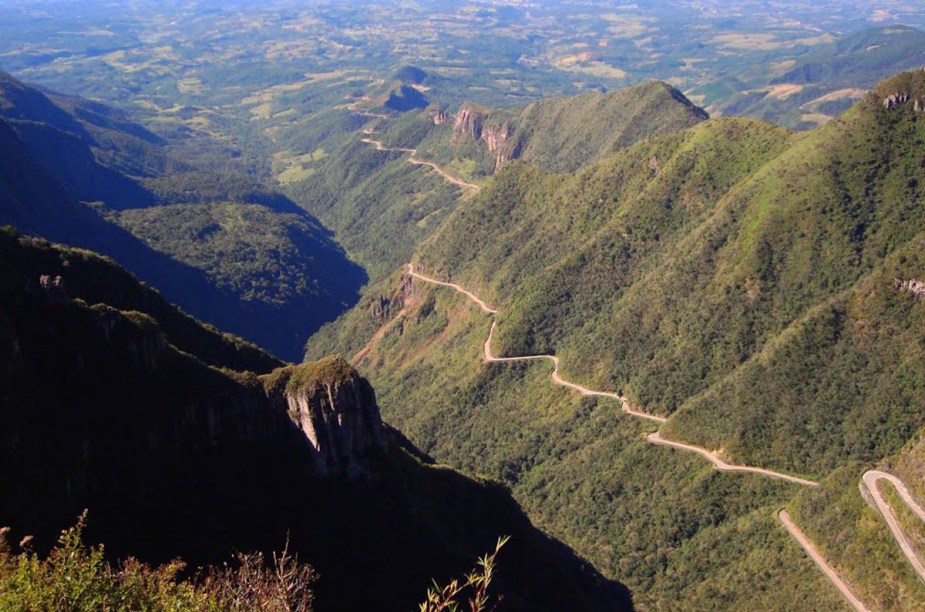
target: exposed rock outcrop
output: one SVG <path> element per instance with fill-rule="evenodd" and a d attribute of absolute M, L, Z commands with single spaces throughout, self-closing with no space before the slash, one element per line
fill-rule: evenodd
<path fill-rule="evenodd" d="M 910 110 L 915 113 L 925 112 L 925 69 L 903 72 L 877 84 L 871 91 L 867 98 L 867 104 L 886 110 Z"/>
<path fill-rule="evenodd" d="M 925 281 L 914 279 L 902 280 L 904 279 L 894 278 L 894 288 L 897 290 L 906 291 L 911 293 L 919 299 L 925 299 Z"/>
<path fill-rule="evenodd" d="M 514 126 L 503 123 L 492 122 L 490 112 L 470 104 L 464 104 L 457 113 L 454 124 L 454 138 L 457 145 L 464 139 L 484 142 L 489 153 L 495 153 L 495 172 L 499 169 L 502 165 L 520 156 L 522 147 L 520 143 L 512 139 L 515 131 Z"/>
<path fill-rule="evenodd" d="M 67 299 L 67 294 L 62 276 L 58 275 L 53 278 L 49 275 L 44 275 L 44 274 L 39 277 L 39 285 L 46 295 L 55 299 Z"/>
<path fill-rule="evenodd" d="M 319 475 L 344 474 L 352 478 L 371 475 L 371 459 L 386 448 L 386 439 L 379 410 L 372 387 L 342 357 L 330 357 L 320 361 L 282 368 L 263 378 L 268 397 L 275 407 L 285 409 L 290 418 L 304 434 L 311 447 L 315 473 Z"/>
<path fill-rule="evenodd" d="M 495 163 L 494 170 L 495 172 L 504 164 L 519 157 L 521 152 L 521 144 L 511 139 L 514 134 L 514 127 L 506 125 L 500 125 L 498 126 L 487 126 L 483 129 L 482 138 L 486 142 L 489 153 L 495 153 Z"/>
<path fill-rule="evenodd" d="M 448 118 L 448 114 L 445 108 L 441 106 L 435 106 L 430 108 L 430 117 L 434 125 L 441 125 L 445 123 Z"/>
<path fill-rule="evenodd" d="M 488 126 L 483 129 L 482 138 L 486 143 L 489 151 L 494 152 L 503 149 L 508 139 L 512 135 L 513 129 L 509 126 Z"/>
<path fill-rule="evenodd" d="M 419 294 L 420 290 L 410 275 L 404 274 L 400 279 L 398 285 L 390 297 L 380 296 L 372 301 L 370 308 L 370 313 L 375 317 L 383 321 L 391 319 L 396 313 L 402 309 L 409 303 Z"/>
<path fill-rule="evenodd" d="M 467 137 L 473 140 L 478 140 L 481 136 L 484 123 L 488 116 L 487 112 L 471 104 L 463 104 L 457 113 L 454 124 L 454 132 L 457 137 Z"/>
<path fill-rule="evenodd" d="M 521 107 L 490 109 L 471 103 L 465 103 L 459 109 L 454 123 L 453 144 L 458 147 L 469 145 L 462 155 L 473 157 L 473 142 L 480 144 L 476 157 L 480 175 L 495 172 L 510 161 L 520 159 L 553 172 L 573 172 L 586 163 L 627 147 L 647 136 L 684 129 L 708 118 L 706 112 L 698 108 L 679 91 L 664 83 L 650 82 L 610 93 L 588 92 L 572 97 L 541 100 Z M 910 91 L 910 100 L 918 90 L 898 84 L 888 91 Z M 878 95 L 877 104 L 886 95 Z"/>
<path fill-rule="evenodd" d="M 909 100 L 909 95 L 905 92 L 896 92 L 886 97 L 883 101 L 883 106 L 888 109 L 890 109 Z"/>
<path fill-rule="evenodd" d="M 149 316 L 135 311 L 124 312 L 103 304 L 96 304 L 92 308 L 98 315 L 98 326 L 105 340 L 111 343 L 113 351 L 122 352 L 132 363 L 149 371 L 157 370 L 163 350 L 167 347 L 164 335 L 155 320 Z"/>

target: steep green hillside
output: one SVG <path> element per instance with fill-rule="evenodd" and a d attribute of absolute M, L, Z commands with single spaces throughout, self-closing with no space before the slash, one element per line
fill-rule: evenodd
<path fill-rule="evenodd" d="M 605 94 L 591 93 L 494 111 L 465 103 L 454 117 L 438 106 L 384 120 L 375 119 L 351 141 L 339 145 L 322 160 L 311 164 L 310 174 L 301 181 L 287 182 L 287 194 L 334 230 L 351 255 L 364 265 L 375 281 L 408 260 L 416 247 L 425 241 L 473 189 L 452 184 L 428 166 L 409 164 L 413 160 L 433 162 L 451 176 L 470 183 L 482 180 L 509 161 L 520 158 L 555 171 L 572 170 L 625 147 L 648 135 L 673 131 L 701 122 L 707 116 L 668 85 L 654 82 Z M 387 148 L 403 150 L 378 150 L 373 140 Z"/>
<path fill-rule="evenodd" d="M 921 424 L 915 381 L 897 385 L 884 378 L 892 362 L 866 364 L 862 353 L 909 364 L 915 353 L 902 353 L 890 332 L 914 331 L 915 296 L 895 288 L 893 278 L 919 278 L 912 240 L 923 230 L 923 217 L 913 212 L 921 199 L 922 170 L 916 148 L 925 128 L 912 100 L 888 110 L 881 101 L 899 90 L 919 97 L 925 73 L 883 83 L 869 99 L 832 124 L 795 141 L 770 126 L 744 120 L 714 121 L 670 137 L 646 141 L 611 161 L 567 179 L 536 177 L 537 171 L 526 167 L 505 173 L 479 200 L 457 213 L 419 254 L 423 266 L 474 287 L 503 309 L 496 345 L 507 355 L 555 351 L 575 380 L 591 380 L 599 388 L 622 388 L 634 402 L 660 414 L 679 413 L 667 430 L 749 462 L 773 461 L 775 467 L 823 475 L 841 458 L 873 459 L 895 451 Z M 853 324 L 838 314 L 839 299 L 879 287 L 890 300 L 906 300 L 909 316 L 880 311 L 875 319 L 885 334 L 852 346 L 841 330 Z M 783 357 L 793 372 L 764 368 L 757 358 L 788 340 L 801 343 L 794 349 L 805 358 Z M 837 310 L 829 319 L 834 331 L 815 330 L 816 337 L 792 338 L 793 327 L 828 308 Z M 836 369 L 823 347 L 839 342 L 850 355 Z M 797 372 L 809 373 L 810 362 L 827 369 L 828 384 L 811 374 L 798 386 Z M 714 394 L 737 380 L 752 392 L 751 399 L 737 393 Z M 769 371 L 780 377 L 775 383 L 768 373 L 743 380 L 747 372 Z M 885 271 L 886 256 L 896 253 L 895 270 Z M 801 406 L 800 421 L 787 416 L 790 406 Z M 769 405 L 762 399 L 774 394 L 787 400 Z M 895 389 L 885 403 L 880 388 Z M 872 430 L 865 422 L 881 422 L 883 427 Z M 858 368 L 871 376 L 856 379 Z"/>
<path fill-rule="evenodd" d="M 104 201 L 114 208 L 151 205 L 153 199 L 136 178 L 165 170 L 169 162 L 157 145 L 161 143 L 156 136 L 127 121 L 115 111 L 108 111 L 110 117 L 88 111 L 80 100 L 65 98 L 67 104 L 57 103 L 44 93 L 0 71 L 0 115 L 14 127 L 28 150 L 48 172 L 70 188 L 79 201 Z"/>
<path fill-rule="evenodd" d="M 285 357 L 296 360 L 306 337 L 323 323 L 335 317 L 356 299 L 356 291 L 366 278 L 362 270 L 350 261 L 316 220 L 280 194 L 269 192 L 230 164 L 223 171 L 197 168 L 169 156 L 166 142 L 112 109 L 82 99 L 47 95 L 0 72 L 0 145 L 3 151 L 3 181 L 10 189 L 3 197 L 0 221 L 49 238 L 97 250 L 112 256 L 199 317 L 240 334 Z"/>
<path fill-rule="evenodd" d="M 7 227 L 0 230 L 0 248 L 5 274 L 32 283 L 44 275 L 52 279 L 60 276 L 64 282 L 64 290 L 70 298 L 82 300 L 89 304 L 106 304 L 123 311 L 135 311 L 155 318 L 169 343 L 213 366 L 264 373 L 284 364 L 257 347 L 238 338 L 202 324 L 169 303 L 156 291 L 138 281 L 130 274 L 109 259 L 89 251 L 54 245 L 40 239 L 19 236 Z"/>
<path fill-rule="evenodd" d="M 819 489 L 802 493 L 789 506 L 793 517 L 818 544 L 826 557 L 855 589 L 864 602 L 878 609 L 925 610 L 925 588 L 908 563 L 880 514 L 861 490 L 860 478 L 866 467 L 850 461 L 837 469 L 823 481 Z M 912 437 L 899 453 L 878 462 L 877 468 L 897 476 L 918 500 L 925 499 L 925 480 L 921 466 L 925 457 L 924 430 Z M 925 551 L 925 525 L 902 503 L 890 485 L 880 485 L 891 505 L 903 530 L 909 535 L 920 559 Z"/>
<path fill-rule="evenodd" d="M 912 570 L 879 514 L 867 504 L 859 489 L 860 478 L 865 468 L 857 463 L 850 463 L 839 468 L 826 478 L 818 490 L 806 491 L 788 505 L 792 518 L 814 542 L 826 559 L 851 586 L 859 598 L 873 609 L 894 610 L 922 610 L 925 596 L 925 588 Z M 922 482 L 918 475 L 915 480 Z"/>
<path fill-rule="evenodd" d="M 88 538 L 105 542 L 109 555 L 163 561 L 181 556 L 193 566 L 224 561 L 234 550 L 277 550 L 289 539 L 289 551 L 319 570 L 316 604 L 322 609 L 407 610 L 423 599 L 430 582 L 461 574 L 503 534 L 510 534 L 492 590 L 503 593 L 511 609 L 627 609 L 631 605 L 624 587 L 606 581 L 571 551 L 534 529 L 503 486 L 471 479 L 429 462 L 398 433 L 382 425 L 372 387 L 340 358 L 277 369 L 265 376 L 208 365 L 197 356 L 199 347 L 238 346 L 254 360 L 270 357 L 199 325 L 154 297 L 149 314 L 94 301 L 112 295 L 114 304 L 151 293 L 96 255 L 4 233 L 0 258 L 0 430 L 0 524 L 12 527 L 12 541 L 31 533 L 35 550 L 47 550 L 59 529 L 72 523 L 82 508 L 89 508 Z M 63 261 L 62 281 L 36 277 L 34 269 Z M 178 320 L 195 339 L 179 348 Z"/>
<path fill-rule="evenodd" d="M 230 328 L 256 341 L 288 360 L 299 360 L 298 350 L 307 336 L 353 303 L 358 286 L 366 279 L 365 273 L 348 259 L 326 230 L 313 218 L 291 204 L 283 207 L 258 203 L 210 202 L 206 203 L 165 205 L 110 213 L 106 217 L 141 240 L 152 249 L 196 270 L 201 270 L 217 289 L 235 298 L 247 314 L 229 324 Z M 230 320 L 220 312 L 209 318 L 222 322 Z"/>
<path fill-rule="evenodd" d="M 353 139 L 332 152 L 305 181 L 288 186 L 287 193 L 333 230 L 349 254 L 364 266 L 372 279 L 381 278 L 409 259 L 415 247 L 432 234 L 455 208 L 462 194 L 459 188 L 448 183 L 431 170 L 409 164 L 407 153 L 378 151 L 374 146 L 360 141 L 362 134 L 357 134 Z"/>
<path fill-rule="evenodd" d="M 154 285 L 170 299 L 183 299 L 185 307 L 195 314 L 206 313 L 209 320 L 232 328 L 250 330 L 250 337 L 271 338 L 274 328 L 254 320 L 255 310 L 240 302 L 230 291 L 221 291 L 201 271 L 177 261 L 151 248 L 124 229 L 104 219 L 92 208 L 75 200 L 70 190 L 52 176 L 26 149 L 18 135 L 0 119 L 0 186 L 0 222 L 56 241 L 104 252 L 114 256 L 125 266 Z M 60 263 L 34 270 L 35 275 L 60 273 Z M 125 307 L 147 311 L 137 303 L 147 303 L 146 298 Z M 110 279 L 112 275 L 104 274 L 99 279 Z M 115 282 L 114 287 L 123 286 L 123 282 Z M 105 301 L 113 303 L 111 294 Z"/>
<path fill-rule="evenodd" d="M 386 281 L 372 291 L 408 308 L 406 316 L 392 327 L 359 368 L 376 384 L 383 413 L 425 451 L 442 462 L 507 483 L 522 506 L 541 528 L 570 544 L 606 575 L 617 577 L 631 588 L 636 603 L 645 608 L 671 608 L 684 601 L 684 608 L 789 610 L 796 606 L 840 606 L 838 596 L 778 526 L 773 513 L 800 488 L 759 477 L 719 474 L 699 458 L 646 444 L 645 435 L 656 428 L 620 413 L 616 402 L 586 398 L 551 385 L 549 364 L 483 364 L 480 356 L 490 319 L 452 290 L 419 285 L 392 296 Z M 309 357 L 331 350 L 356 351 L 347 338 L 333 339 L 335 329 L 349 336 L 373 316 L 362 301 L 346 322 L 325 329 L 310 341 Z"/>
<path fill-rule="evenodd" d="M 693 125 L 707 118 L 707 114 L 695 106 L 679 92 L 665 83 L 650 82 L 605 93 L 587 93 L 571 97 L 541 100 L 526 106 L 495 110 L 464 103 L 454 118 L 450 117 L 440 130 L 419 145 L 422 155 L 450 164 L 472 157 L 477 163 L 473 175 L 489 174 L 508 161 L 518 159 L 554 172 L 573 171 L 606 155 L 626 147 L 647 136 L 679 130 Z"/>
<path fill-rule="evenodd" d="M 838 594 L 811 565 L 774 516 L 784 504 L 827 553 L 850 539 L 855 542 L 831 559 L 869 603 L 902 610 L 919 595 L 883 525 L 874 525 L 856 489 L 861 470 L 898 451 L 925 425 L 922 301 L 923 169 L 920 145 L 925 138 L 925 73 L 918 71 L 887 80 L 841 118 L 811 133 L 794 134 L 757 120 L 713 119 L 683 131 L 652 137 L 571 175 L 552 174 L 522 162 L 508 165 L 474 199 L 459 208 L 414 257 L 418 271 L 463 285 L 499 310 L 492 348 L 494 355 L 556 354 L 564 378 L 596 389 L 620 391 L 639 409 L 669 417 L 659 428 L 662 437 L 715 449 L 727 461 L 825 479 L 818 490 L 772 484 L 758 477 L 714 473 L 702 459 L 642 443 L 639 421 L 616 415 L 616 401 L 601 404 L 630 442 L 607 446 L 611 429 L 596 421 L 595 402 L 549 386 L 547 362 L 484 364 L 479 356 L 490 323 L 450 289 L 410 289 L 396 277 L 370 288 L 356 309 L 309 341 L 309 356 L 335 349 L 351 355 L 381 326 L 400 313 L 402 318 L 383 331 L 361 365 L 380 390 L 384 413 L 438 459 L 506 480 L 531 514 L 610 574 L 628 582 L 642 603 L 667 606 L 679 595 L 726 609 L 837 605 Z M 663 464 L 668 456 L 714 479 L 723 492 L 692 488 L 692 474 Z M 428 408 L 407 411 L 398 398 L 420 397 Z M 879 563 L 875 572 L 858 562 L 863 550 Z M 759 559 L 738 553 L 752 545 L 763 551 Z M 855 518 L 833 533 L 841 512 Z M 911 471 L 910 489 L 921 491 L 921 479 Z M 640 550 L 648 551 L 643 565 L 632 561 Z M 736 542 L 736 553 L 719 553 Z"/>
<path fill-rule="evenodd" d="M 749 463 L 825 474 L 849 458 L 870 462 L 897 451 L 923 424 L 925 369 L 922 329 L 924 313 L 920 298 L 896 284 L 922 271 L 925 236 L 920 234 L 897 250 L 896 254 L 855 286 L 815 305 L 724 379 L 683 404 L 670 423 L 667 431 L 710 447 L 723 446 L 730 455 Z M 769 406 L 768 397 L 776 398 Z"/>

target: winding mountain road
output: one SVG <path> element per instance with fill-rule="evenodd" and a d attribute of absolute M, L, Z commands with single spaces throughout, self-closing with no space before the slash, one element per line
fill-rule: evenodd
<path fill-rule="evenodd" d="M 828 563 L 811 542 L 796 525 L 791 519 L 788 512 L 782 509 L 778 514 L 778 518 L 790 535 L 797 541 L 807 554 L 828 579 L 839 591 L 854 609 L 860 612 L 867 612 L 868 608 L 857 598 L 847 585 Z"/>
<path fill-rule="evenodd" d="M 925 522 L 925 509 L 916 501 L 902 481 L 894 475 L 878 470 L 868 470 L 862 476 L 860 484 L 861 492 L 880 514 L 885 521 L 894 539 L 899 545 L 903 553 L 921 581 L 925 582 L 925 566 L 916 554 L 888 501 L 881 494 L 877 486 L 880 481 L 886 481 L 893 485 L 902 500 L 918 518 Z M 845 583 L 828 564 L 812 543 L 793 522 L 786 510 L 782 510 L 777 514 L 780 521 L 832 583 L 856 610 L 863 611 L 869 610 L 852 592 Z"/>
<path fill-rule="evenodd" d="M 488 337 L 483 347 L 483 355 L 486 362 L 503 362 L 537 360 L 545 359 L 551 361 L 554 367 L 551 377 L 555 384 L 572 389 L 586 396 L 595 396 L 611 398 L 619 402 L 623 411 L 630 415 L 661 423 L 668 421 L 663 417 L 649 414 L 633 409 L 626 398 L 616 393 L 597 391 L 563 379 L 560 374 L 560 359 L 553 355 L 537 355 L 518 357 L 497 357 L 492 354 L 490 347 L 497 324 L 497 322 L 493 320 Z"/>
<path fill-rule="evenodd" d="M 709 451 L 701 447 L 663 439 L 658 432 L 653 432 L 646 439 L 653 444 L 667 446 L 699 454 L 711 462 L 718 471 L 729 472 L 736 472 L 757 474 L 806 486 L 814 487 L 819 486 L 817 482 L 777 472 L 763 468 L 735 465 L 727 462 L 720 458 L 716 452 Z"/>
<path fill-rule="evenodd" d="M 925 583 L 925 565 L 917 556 L 911 544 L 903 531 L 891 507 L 878 490 L 877 483 L 884 480 L 893 485 L 903 501 L 921 520 L 925 521 L 925 508 L 918 504 L 900 479 L 883 471 L 869 469 L 862 477 L 861 483 L 862 491 L 866 488 L 871 500 L 886 522 L 892 534 L 919 578 Z M 554 384 L 572 389 L 584 395 L 610 398 L 619 402 L 623 411 L 632 416 L 660 423 L 665 423 L 666 418 L 645 413 L 632 408 L 626 398 L 617 393 L 595 390 L 563 379 L 560 374 L 560 361 L 558 357 L 544 354 L 509 357 L 495 356 L 491 350 L 491 344 L 498 322 L 493 319 L 488 337 L 483 346 L 483 357 L 487 363 L 550 360 L 554 367 L 551 377 Z M 657 430 L 645 438 L 651 444 L 671 447 L 680 450 L 697 454 L 711 462 L 717 471 L 748 473 L 786 481 L 803 486 L 816 487 L 818 482 L 762 468 L 730 464 L 719 457 L 717 452 L 693 445 L 664 439 Z M 778 517 L 780 522 L 854 609 L 863 612 L 868 610 L 792 520 L 786 510 L 779 510 Z M 425 282 L 454 289 L 472 301 L 485 313 L 494 316 L 498 314 L 498 310 L 488 305 L 476 295 L 458 284 L 439 280 L 416 272 L 413 265 L 409 263 L 407 267 L 410 276 Z"/>
<path fill-rule="evenodd" d="M 435 171 L 446 181 L 461 187 L 469 188 L 477 192 L 481 191 L 481 186 L 466 182 L 449 174 L 433 162 L 415 158 L 418 150 L 410 148 L 385 146 L 382 142 L 369 137 L 365 137 L 360 140 L 361 142 L 374 145 L 378 151 L 410 153 L 408 162 L 414 165 L 425 166 L 429 167 Z M 364 132 L 369 134 L 372 132 Z"/>
<path fill-rule="evenodd" d="M 891 506 L 881 494 L 877 486 L 878 482 L 884 480 L 892 484 L 903 501 L 918 518 L 925 522 L 925 511 L 912 496 L 903 482 L 892 474 L 878 470 L 869 470 L 862 475 L 861 484 L 867 491 L 876 508 L 887 523 L 888 527 L 919 579 L 925 582 L 925 566 L 916 554 L 914 549 L 903 531 Z"/>
<path fill-rule="evenodd" d="M 483 356 L 486 362 L 506 362 L 548 360 L 552 362 L 554 367 L 551 377 L 554 384 L 572 389 L 584 395 L 610 398 L 619 402 L 623 412 L 632 416 L 656 422 L 660 424 L 666 422 L 666 418 L 632 409 L 627 398 L 617 393 L 595 390 L 563 379 L 560 374 L 560 361 L 558 357 L 546 354 L 509 357 L 494 356 L 490 347 L 497 324 L 493 320 L 488 337 L 483 346 Z M 647 441 L 653 444 L 673 447 L 685 451 L 697 453 L 712 462 L 715 468 L 721 471 L 751 473 L 787 481 L 805 486 L 819 486 L 816 482 L 762 468 L 732 465 L 720 459 L 716 453 L 700 447 L 666 440 L 656 432 L 647 436 Z M 474 302 L 487 314 L 496 315 L 498 311 L 488 305 L 474 294 L 458 284 L 438 280 L 415 272 L 413 264 L 408 263 L 408 272 L 410 276 L 429 283 L 449 287 L 461 293 Z"/>
<path fill-rule="evenodd" d="M 496 315 L 498 311 L 489 306 L 474 294 L 457 284 L 442 281 L 422 275 L 422 274 L 415 272 L 413 265 L 409 263 L 407 266 L 409 275 L 420 280 L 433 284 L 449 287 L 464 295 L 479 306 L 482 311 L 488 314 Z"/>

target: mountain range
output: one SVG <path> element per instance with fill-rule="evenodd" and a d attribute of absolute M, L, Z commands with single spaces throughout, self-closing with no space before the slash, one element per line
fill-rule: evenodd
<path fill-rule="evenodd" d="M 14 226 L 0 232 L 0 520 L 48 551 L 55 533 L 89 508 L 88 538 L 105 543 L 109 556 L 164 562 L 178 555 L 194 566 L 222 563 L 236 550 L 271 551 L 286 541 L 320 572 L 316 604 L 323 609 L 407 609 L 421 601 L 431 583 L 461 575 L 504 534 L 512 536 L 500 559 L 498 586 L 508 609 L 816 609 L 859 604 L 874 609 L 917 609 L 925 597 L 917 561 L 925 550 L 922 461 L 925 426 L 925 218 L 919 209 L 925 199 L 925 70 L 915 69 L 873 84 L 874 75 L 920 46 L 920 30 L 883 28 L 840 40 L 787 64 L 762 91 L 747 92 L 748 74 L 730 77 L 739 97 L 708 88 L 687 92 L 700 103 L 717 94 L 708 112 L 663 81 L 495 108 L 476 101 L 441 102 L 430 90 L 446 78 L 406 64 L 386 79 L 351 84 L 350 94 L 307 118 L 267 128 L 266 151 L 247 151 L 217 134 L 205 140 L 209 155 L 183 157 L 175 140 L 102 103 L 45 91 L 0 73 L 0 222 Z M 276 186 L 251 162 L 265 152 Z M 794 121 L 794 108 L 819 118 Z"/>
<path fill-rule="evenodd" d="M 621 576 L 644 606 L 696 605 L 784 609 L 824 600 L 838 606 L 839 595 L 782 530 L 775 513 L 786 506 L 866 604 L 901 610 L 921 600 L 922 588 L 883 522 L 858 493 L 862 471 L 884 463 L 910 466 L 924 425 L 921 307 L 922 159 L 919 150 L 925 118 L 925 74 L 920 69 L 883 81 L 843 115 L 817 130 L 798 134 L 756 119 L 718 118 L 642 139 L 602 159 L 593 154 L 575 172 L 555 172 L 519 160 L 505 165 L 418 248 L 411 259 L 416 270 L 466 289 L 498 312 L 491 320 L 464 295 L 438 286 L 418 287 L 416 300 L 393 302 L 408 280 L 406 267 L 370 287 L 355 309 L 311 339 L 307 356 L 335 352 L 362 357 L 361 368 L 378 388 L 384 415 L 434 458 L 505 481 L 538 524 L 572 544 L 608 575 Z M 652 421 L 620 416 L 619 404 L 551 386 L 543 358 L 505 364 L 483 363 L 488 335 L 493 356 L 555 355 L 562 379 L 619 396 Z M 698 457 L 647 444 L 657 420 L 660 439 L 700 447 L 728 465 L 754 466 L 819 484 L 807 487 L 757 475 L 724 476 Z M 906 468 L 910 488 L 921 493 L 922 481 Z M 358 353 L 371 336 L 377 342 Z"/>

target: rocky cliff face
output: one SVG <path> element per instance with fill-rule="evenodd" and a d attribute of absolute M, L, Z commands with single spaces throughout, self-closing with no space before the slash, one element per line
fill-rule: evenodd
<path fill-rule="evenodd" d="M 441 106 L 432 106 L 429 110 L 429 114 L 432 121 L 436 125 L 441 125 L 446 122 L 448 118 L 448 114 L 445 108 Z"/>
<path fill-rule="evenodd" d="M 392 318 L 407 305 L 412 302 L 418 297 L 420 290 L 418 284 L 414 283 L 410 275 L 404 274 L 400 279 L 397 287 L 389 297 L 381 295 L 374 299 L 370 305 L 370 314 L 380 320 L 385 321 Z"/>
<path fill-rule="evenodd" d="M 894 281 L 894 289 L 904 291 L 911 293 L 919 299 L 925 299 L 925 282 L 915 279 L 902 279 L 896 278 Z"/>
<path fill-rule="evenodd" d="M 490 112 L 470 104 L 464 104 L 457 113 L 454 124 L 454 141 L 459 143 L 466 139 L 484 142 L 489 152 L 495 154 L 495 162 L 494 171 L 498 170 L 503 164 L 519 157 L 522 148 L 521 144 L 512 139 L 515 130 L 514 126 L 501 122 L 492 121 Z"/>
<path fill-rule="evenodd" d="M 387 444 L 372 387 L 340 359 L 280 368 L 260 379 L 254 374 L 208 365 L 195 356 L 177 349 L 154 316 L 101 303 L 91 305 L 78 295 L 89 295 L 82 286 L 83 268 L 95 262 L 85 254 L 11 236 L 0 244 L 0 451 L 0 521 L 28 521 L 36 506 L 50 509 L 35 526 L 67 524 L 82 508 L 156 496 L 155 491 L 201 488 L 206 473 L 236 478 L 259 467 L 250 457 L 279 457 L 289 476 L 319 480 L 372 475 Z M 36 274 L 26 260 L 44 260 L 48 274 Z M 64 269 L 52 264 L 61 256 L 71 263 Z"/>
<path fill-rule="evenodd" d="M 925 68 L 900 74 L 877 85 L 869 96 L 868 101 L 872 104 L 879 104 L 887 110 L 911 107 L 916 114 L 925 111 Z"/>
<path fill-rule="evenodd" d="M 352 478 L 371 475 L 371 459 L 387 447 L 379 410 L 372 387 L 341 357 L 332 357 L 321 361 L 284 368 L 264 378 L 269 399 L 276 408 L 284 408 L 291 419 L 304 434 L 311 448 L 315 474 L 319 475 L 344 474 Z"/>
<path fill-rule="evenodd" d="M 522 144 L 518 141 L 513 140 L 514 128 L 506 125 L 488 126 L 483 130 L 482 139 L 486 142 L 489 152 L 495 154 L 495 162 L 494 171 L 496 172 L 501 166 L 510 161 L 519 157 L 521 152 Z"/>
<path fill-rule="evenodd" d="M 488 116 L 488 113 L 471 104 L 464 104 L 457 113 L 454 123 L 454 134 L 457 138 L 466 137 L 472 140 L 478 140 L 481 136 L 483 125 Z"/>
<path fill-rule="evenodd" d="M 629 599 L 563 546 L 536 532 L 506 490 L 477 482 L 445 468 L 432 469 L 398 432 L 384 431 L 372 388 L 341 357 L 279 368 L 264 376 L 231 368 L 235 360 L 206 363 L 195 352 L 176 349 L 176 327 L 164 324 L 170 317 L 130 310 L 124 301 L 117 304 L 91 301 L 84 278 L 111 285 L 113 276 L 99 273 L 88 254 L 0 232 L 0 526 L 10 526 L 17 538 L 32 534 L 34 550 L 43 553 L 84 508 L 89 511 L 88 542 L 104 542 L 109 556 L 160 562 L 181 557 L 193 567 L 227 561 L 235 551 L 287 549 L 319 570 L 316 609 L 400 611 L 414 608 L 434 578 L 460 575 L 503 534 L 512 534 L 498 586 L 512 609 L 548 610 L 629 607 Z M 412 295 L 407 287 L 391 297 L 397 304 Z M 51 265 L 64 257 L 67 266 Z"/>

